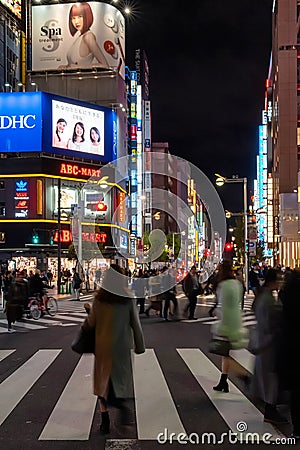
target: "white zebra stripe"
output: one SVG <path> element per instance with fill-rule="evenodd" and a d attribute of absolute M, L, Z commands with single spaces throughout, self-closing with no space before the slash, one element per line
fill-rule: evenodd
<path fill-rule="evenodd" d="M 89 354 L 82 356 L 49 418 L 38 440 L 88 440 L 97 400 L 97 397 L 92 394 L 92 367 L 94 356 Z"/>
<path fill-rule="evenodd" d="M 253 433 L 258 434 L 260 439 L 267 433 L 270 433 L 272 441 L 283 436 L 271 424 L 263 422 L 263 415 L 243 394 L 233 383 L 229 381 L 230 393 L 221 393 L 212 389 L 213 385 L 219 380 L 220 372 L 212 362 L 198 349 L 176 349 L 197 381 L 229 427 L 233 432 L 237 433 L 237 437 L 242 442 L 245 438 L 245 434 L 237 432 L 237 423 L 244 422 L 247 427 L 246 433 Z"/>
<path fill-rule="evenodd" d="M 0 426 L 34 384 L 57 357 L 61 351 L 61 349 L 51 349 L 47 350 L 40 350 L 36 353 L 11 375 L 0 384 L 0 396 L 1 400 L 0 417 Z"/>
<path fill-rule="evenodd" d="M 178 413 L 157 358 L 153 349 L 147 349 L 145 353 L 141 355 L 134 355 L 133 364 L 133 372 L 134 388 L 136 400 L 137 428 L 138 434 L 138 439 L 143 440 L 156 440 L 159 433 L 166 427 L 170 433 L 174 432 L 177 436 L 180 433 L 186 433 Z"/>

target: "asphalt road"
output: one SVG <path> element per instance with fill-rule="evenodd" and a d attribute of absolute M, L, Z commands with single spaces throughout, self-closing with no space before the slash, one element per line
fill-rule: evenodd
<path fill-rule="evenodd" d="M 23 323 L 43 327 L 37 328 L 15 327 L 14 334 L 0 333 L 0 448 L 7 450 L 64 449 L 68 450 L 87 449 L 135 449 L 150 450 L 163 447 L 167 449 L 198 448 L 195 442 L 199 439 L 199 448 L 241 448 L 247 445 L 253 449 L 264 446 L 261 440 L 259 444 L 244 444 L 246 434 L 237 433 L 237 443 L 229 442 L 229 430 L 235 433 L 242 422 L 248 429 L 249 435 L 253 432 L 259 433 L 261 439 L 264 433 L 269 433 L 272 443 L 291 432 L 289 424 L 279 431 L 271 425 L 262 423 L 262 405 L 251 397 L 251 393 L 237 377 L 231 375 L 229 394 L 219 393 L 212 390 L 220 375 L 220 358 L 207 352 L 210 335 L 210 325 L 215 319 L 208 318 L 208 308 L 213 301 L 211 297 L 199 297 L 196 313 L 199 321 L 164 321 L 153 312 L 150 317 L 141 317 L 147 350 L 144 355 L 137 355 L 134 360 L 134 375 L 135 401 L 131 402 L 134 412 L 132 425 L 120 426 L 119 411 L 111 408 L 111 434 L 105 439 L 99 435 L 100 416 L 92 392 L 92 355 L 80 356 L 71 351 L 70 345 L 84 316 L 83 302 L 92 298 L 84 297 L 81 302 L 71 302 L 66 299 L 59 301 L 60 311 L 55 318 L 43 318 L 46 322 L 28 320 Z M 233 354 L 237 361 L 251 372 L 254 368 L 250 353 L 242 350 Z M 247 311 L 244 315 L 244 324 L 249 327 L 255 322 L 250 310 L 251 299 L 246 302 Z M 179 294 L 181 309 L 186 300 L 183 295 Z M 180 441 L 171 442 L 172 431 Z M 185 444 L 181 433 L 190 438 Z M 220 439 L 224 432 L 224 442 L 217 443 Z M 282 406 L 283 413 L 287 413 L 286 408 Z M 206 433 L 211 433 L 209 442 Z M 291 448 L 286 442 L 284 448 Z M 156 439 L 160 433 L 160 442 Z"/>

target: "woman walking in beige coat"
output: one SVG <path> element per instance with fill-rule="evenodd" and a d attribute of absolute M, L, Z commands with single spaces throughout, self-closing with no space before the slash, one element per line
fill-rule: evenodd
<path fill-rule="evenodd" d="M 102 421 L 100 428 L 101 434 L 108 434 L 110 430 L 110 424 L 108 408 L 109 403 L 118 399 L 133 398 L 131 356 L 131 349 L 134 348 L 135 353 L 140 354 L 145 352 L 143 335 L 135 302 L 127 288 L 126 276 L 123 269 L 113 263 L 106 272 L 102 286 L 96 293 L 92 308 L 88 317 L 89 326 L 95 327 L 95 353 L 94 376 L 94 394 L 98 396 Z"/>

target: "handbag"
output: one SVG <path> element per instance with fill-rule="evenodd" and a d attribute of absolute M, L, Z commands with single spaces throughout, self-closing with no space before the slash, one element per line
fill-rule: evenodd
<path fill-rule="evenodd" d="M 229 352 L 232 348 L 231 342 L 225 337 L 219 336 L 214 336 L 211 340 L 209 344 L 209 352 L 215 354 L 222 356 L 228 356 Z"/>
<path fill-rule="evenodd" d="M 72 350 L 77 353 L 79 354 L 90 353 L 95 353 L 95 327 L 90 327 L 87 322 L 86 320 L 83 325 L 80 328 L 79 332 L 76 337 L 73 341 L 71 345 Z"/>
<path fill-rule="evenodd" d="M 252 326 L 249 330 L 249 336 L 248 351 L 254 355 L 258 355 L 260 352 L 260 345 L 257 327 L 256 326 Z"/>

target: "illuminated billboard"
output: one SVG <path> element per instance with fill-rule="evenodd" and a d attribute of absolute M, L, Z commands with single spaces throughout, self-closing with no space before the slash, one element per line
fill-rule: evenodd
<path fill-rule="evenodd" d="M 41 93 L 0 93 L 0 152 L 33 152 L 42 151 L 42 110 Z"/>
<path fill-rule="evenodd" d="M 117 114 L 109 108 L 92 105 L 88 103 L 40 92 L 13 92 L 11 93 L 0 93 L 0 152 L 35 152 L 54 153 L 72 157 L 91 158 L 106 162 L 110 162 L 117 158 Z"/>
<path fill-rule="evenodd" d="M 56 148 L 61 148 L 104 156 L 104 111 L 99 110 L 76 105 L 55 100 L 52 100 L 52 146 Z"/>
<path fill-rule="evenodd" d="M 32 71 L 67 70 L 82 69 L 96 67 L 115 70 L 125 79 L 125 24 L 124 17 L 118 9 L 108 3 L 88 2 L 73 3 L 38 5 L 32 6 Z"/>
<path fill-rule="evenodd" d="M 22 6 L 21 5 L 21 0 L 0 0 L 0 3 L 6 6 L 9 10 L 11 12 L 19 19 L 21 19 Z"/>

